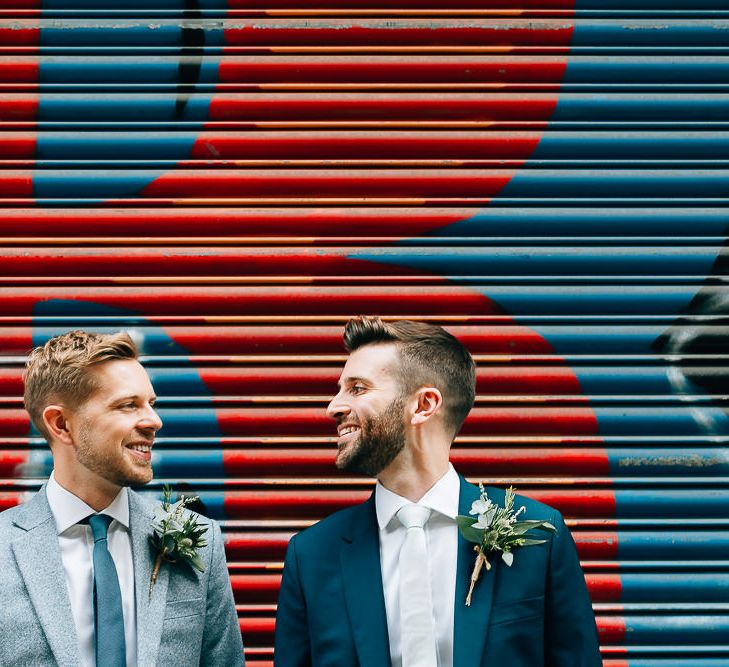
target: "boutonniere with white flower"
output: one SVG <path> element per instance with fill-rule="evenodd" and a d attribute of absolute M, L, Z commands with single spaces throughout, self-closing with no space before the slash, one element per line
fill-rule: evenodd
<path fill-rule="evenodd" d="M 470 606 L 472 593 L 484 565 L 487 571 L 492 568 L 487 556 L 496 551 L 501 552 L 501 557 L 506 566 L 511 566 L 514 558 L 513 548 L 541 544 L 547 540 L 535 539 L 528 535 L 529 530 L 538 529 L 556 533 L 556 529 L 549 521 L 531 520 L 517 520 L 526 509 L 523 505 L 517 512 L 513 509 L 515 490 L 512 486 L 506 489 L 504 507 L 499 507 L 488 498 L 483 486 L 479 484 L 480 498 L 473 502 L 469 514 L 477 517 L 458 515 L 456 519 L 460 532 L 465 539 L 475 544 L 474 550 L 477 554 L 465 605 Z"/>
<path fill-rule="evenodd" d="M 153 532 L 150 539 L 157 552 L 150 583 L 149 592 L 151 598 L 153 586 L 156 582 L 160 568 L 163 562 L 175 563 L 180 560 L 187 563 L 199 571 L 204 572 L 204 564 L 198 553 L 198 549 L 207 546 L 203 536 L 208 531 L 208 526 L 197 524 L 198 515 L 192 514 L 185 518 L 184 511 L 185 507 L 199 499 L 195 496 L 182 496 L 175 503 L 171 503 L 171 488 L 166 484 L 163 491 L 163 501 L 161 506 L 155 508 L 155 516 L 152 524 Z"/>

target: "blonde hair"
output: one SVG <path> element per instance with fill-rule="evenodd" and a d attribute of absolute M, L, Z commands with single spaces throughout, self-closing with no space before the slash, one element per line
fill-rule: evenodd
<path fill-rule="evenodd" d="M 49 436 L 43 422 L 43 410 L 55 401 L 71 408 L 76 408 L 86 400 L 96 388 L 93 374 L 88 371 L 94 365 L 110 360 L 138 359 L 138 349 L 128 333 L 101 334 L 75 330 L 52 338 L 43 345 L 32 350 L 26 363 L 24 374 L 24 404 L 36 429 L 45 437 Z"/>

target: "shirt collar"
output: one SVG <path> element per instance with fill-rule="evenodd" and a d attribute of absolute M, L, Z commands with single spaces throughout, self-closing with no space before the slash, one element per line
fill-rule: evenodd
<path fill-rule="evenodd" d="M 57 526 L 57 534 L 62 534 L 70 527 L 78 523 L 85 518 L 95 513 L 95 510 L 78 497 L 63 487 L 56 480 L 52 471 L 46 487 L 46 495 Z M 99 512 L 111 517 L 128 529 L 129 525 L 129 512 L 128 491 L 127 487 L 122 487 L 117 495 L 107 508 Z"/>
<path fill-rule="evenodd" d="M 460 480 L 453 466 L 449 463 L 448 470 L 427 492 L 417 503 L 447 517 L 455 520 L 458 510 L 460 486 Z M 402 506 L 412 504 L 411 501 L 387 489 L 378 481 L 375 488 L 375 502 L 378 525 L 381 531 L 387 526 Z"/>

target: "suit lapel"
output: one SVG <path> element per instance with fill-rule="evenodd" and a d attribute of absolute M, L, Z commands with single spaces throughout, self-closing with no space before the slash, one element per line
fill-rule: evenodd
<path fill-rule="evenodd" d="M 26 532 L 14 540 L 11 545 L 19 570 L 56 662 L 60 665 L 80 665 L 80 653 L 59 545 L 56 524 L 48 504 L 44 486 L 24 507 L 14 522 L 18 527 Z"/>
<path fill-rule="evenodd" d="M 476 557 L 473 544 L 465 540 L 459 533 L 458 538 L 458 555 L 455 594 L 454 631 L 454 667 L 469 667 L 480 664 L 486 641 L 493 598 L 494 582 L 499 570 L 500 558 L 488 558 L 492 566 L 490 572 L 483 568 L 474 589 L 470 606 L 466 606 L 465 602 Z M 459 514 L 468 515 L 472 504 L 479 496 L 479 489 L 460 478 Z"/>
<path fill-rule="evenodd" d="M 135 591 L 137 615 L 137 640 L 138 660 L 140 665 L 155 665 L 159 649 L 165 610 L 169 575 L 169 564 L 163 564 L 159 571 L 158 577 L 150 595 L 149 589 L 154 562 L 155 554 L 149 539 L 152 531 L 153 510 L 139 495 L 129 490 L 130 528 L 135 581 Z"/>
<path fill-rule="evenodd" d="M 341 553 L 341 565 L 345 600 L 360 665 L 390 665 L 389 645 L 379 551 L 379 537 L 377 527 L 374 494 L 366 502 L 356 508 L 347 534 L 341 535 L 345 543 Z"/>

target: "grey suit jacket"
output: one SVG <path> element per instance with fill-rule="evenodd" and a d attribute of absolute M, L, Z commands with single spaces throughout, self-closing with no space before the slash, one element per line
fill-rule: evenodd
<path fill-rule="evenodd" d="M 185 564 L 163 563 L 150 600 L 149 586 L 155 554 L 149 540 L 154 505 L 130 489 L 129 497 L 130 527 L 136 590 L 138 667 L 203 665 L 244 666 L 242 641 L 224 554 L 224 545 L 219 526 L 213 520 L 206 536 L 208 546 L 200 551 L 206 571 L 201 573 Z M 80 665 L 80 654 L 54 520 L 44 487 L 27 502 L 0 514 L 0 665 L 19 665 L 75 667 Z"/>

